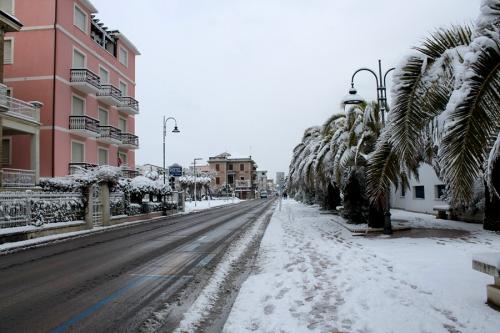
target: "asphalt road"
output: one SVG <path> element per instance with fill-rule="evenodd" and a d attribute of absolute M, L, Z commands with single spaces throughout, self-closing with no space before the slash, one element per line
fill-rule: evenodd
<path fill-rule="evenodd" d="M 271 200 L 254 200 L 227 207 L 213 209 L 199 213 L 165 219 L 149 223 L 80 238 L 57 244 L 0 256 L 0 332 L 135 332 L 158 305 L 159 300 L 164 299 L 184 286 L 201 266 L 207 265 L 224 243 L 247 224 L 254 221 L 270 208 Z"/>

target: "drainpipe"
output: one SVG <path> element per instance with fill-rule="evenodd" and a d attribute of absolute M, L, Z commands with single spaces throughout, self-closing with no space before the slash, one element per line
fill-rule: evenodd
<path fill-rule="evenodd" d="M 58 7 L 58 0 L 55 0 L 54 19 L 54 50 L 53 73 L 53 81 L 52 104 L 52 166 L 51 171 L 52 177 L 55 177 L 55 124 L 56 102 L 56 76 L 57 54 L 57 41 Z"/>

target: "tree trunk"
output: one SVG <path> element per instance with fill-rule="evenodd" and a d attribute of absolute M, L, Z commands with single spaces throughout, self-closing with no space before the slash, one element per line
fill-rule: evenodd
<path fill-rule="evenodd" d="M 340 205 L 341 203 L 340 191 L 338 187 L 329 184 L 328 188 L 328 192 L 326 200 L 326 205 L 327 209 L 332 210 L 336 210 L 336 207 Z"/>
<path fill-rule="evenodd" d="M 500 198 L 493 193 L 491 193 L 487 185 L 485 185 L 485 201 L 484 222 L 483 226 L 485 230 L 500 231 Z M 494 165 L 491 176 L 492 180 L 493 187 L 496 189 L 497 193 L 500 193 L 500 161 L 498 158 Z"/>

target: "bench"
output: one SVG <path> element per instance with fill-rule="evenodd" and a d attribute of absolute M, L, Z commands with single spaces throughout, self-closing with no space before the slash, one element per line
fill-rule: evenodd
<path fill-rule="evenodd" d="M 437 211 L 437 215 L 436 218 L 441 219 L 447 220 L 450 215 L 450 218 L 452 214 L 451 209 L 449 205 L 436 205 L 438 206 L 434 206 L 432 210 Z"/>
<path fill-rule="evenodd" d="M 494 277 L 494 284 L 487 285 L 487 303 L 491 305 L 497 309 L 500 309 L 500 253 L 487 253 L 477 254 L 473 256 L 472 265 L 473 269 L 492 276 Z"/>

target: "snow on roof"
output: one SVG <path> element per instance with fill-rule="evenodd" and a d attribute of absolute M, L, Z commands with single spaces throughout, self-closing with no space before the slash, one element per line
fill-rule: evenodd
<path fill-rule="evenodd" d="M 92 14 L 98 13 L 98 11 L 94 5 L 92 4 L 90 0 L 80 0 L 80 1 L 90 12 Z"/>

